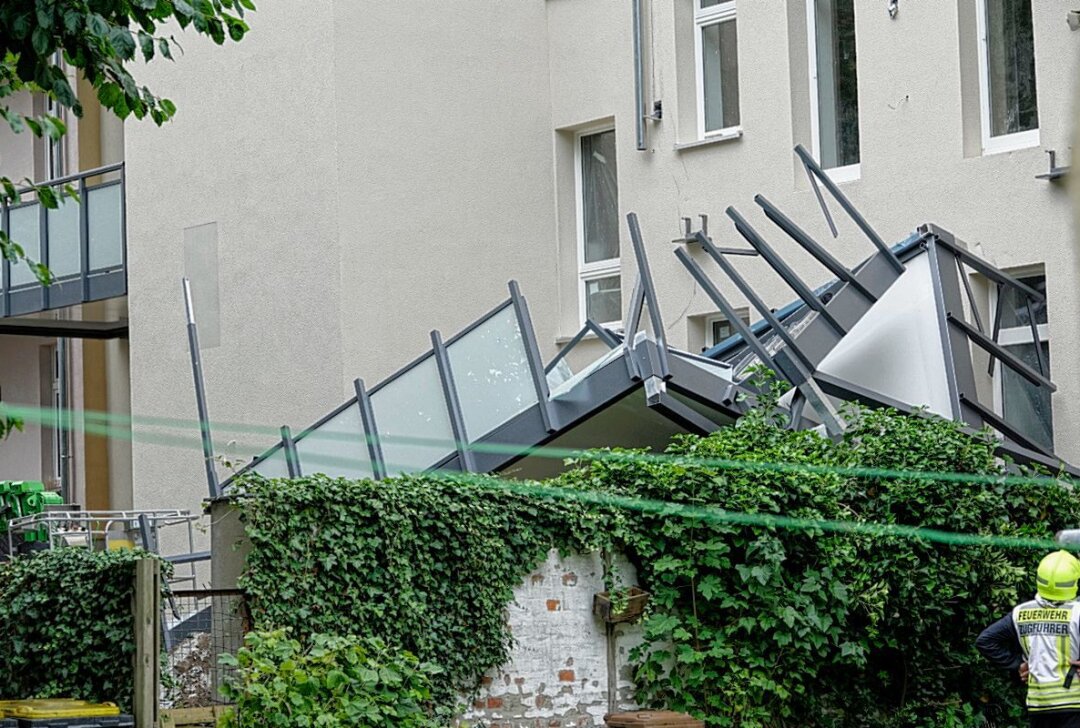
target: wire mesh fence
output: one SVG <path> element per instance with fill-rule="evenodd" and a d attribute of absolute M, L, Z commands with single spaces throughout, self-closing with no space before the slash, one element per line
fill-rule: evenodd
<path fill-rule="evenodd" d="M 174 592 L 163 604 L 162 622 L 165 652 L 161 685 L 161 706 L 167 708 L 187 708 L 210 707 L 224 702 L 220 692 L 221 685 L 231 677 L 232 669 L 221 665 L 219 659 L 222 654 L 235 654 L 242 643 L 244 634 L 250 631 L 251 619 L 243 593 L 239 590 L 190 590 Z"/>

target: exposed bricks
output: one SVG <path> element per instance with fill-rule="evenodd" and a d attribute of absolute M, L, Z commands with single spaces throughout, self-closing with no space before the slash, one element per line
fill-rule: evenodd
<path fill-rule="evenodd" d="M 477 699 L 457 725 L 483 725 L 492 728 L 600 728 L 608 708 L 605 625 L 592 615 L 593 594 L 604 590 L 602 563 L 597 553 L 562 557 L 553 551 L 546 562 L 522 580 L 505 612 L 508 629 L 512 632 L 514 643 L 509 662 L 486 676 Z M 617 709 L 634 710 L 627 652 L 640 642 L 640 628 L 632 625 L 620 627 L 618 639 L 619 665 Z M 623 558 L 617 563 L 622 576 L 633 584 L 634 568 Z"/>

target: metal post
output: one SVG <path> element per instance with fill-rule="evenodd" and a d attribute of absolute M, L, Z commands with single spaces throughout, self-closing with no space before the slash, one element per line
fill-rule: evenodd
<path fill-rule="evenodd" d="M 373 409 L 363 379 L 358 378 L 353 381 L 356 394 L 358 407 L 360 411 L 361 421 L 372 467 L 372 477 L 376 480 L 381 480 L 387 478 L 387 473 L 384 456 L 382 450 Z"/>
<path fill-rule="evenodd" d="M 183 283 L 190 355 L 204 459 L 204 463 L 210 498 L 217 498 L 220 494 L 220 486 L 214 462 L 214 455 L 207 406 L 202 363 L 189 280 L 185 277 Z"/>
<path fill-rule="evenodd" d="M 90 260 L 89 222 L 88 211 L 88 201 L 85 175 L 78 180 L 79 208 L 79 223 L 81 270 L 81 300 L 86 303 L 90 298 L 89 282 Z"/>
<path fill-rule="evenodd" d="M 641 4 L 643 0 L 631 0 L 633 12 L 634 73 L 635 79 L 635 109 L 636 147 L 639 152 L 647 149 L 645 122 L 644 97 L 644 62 L 642 10 Z"/>
<path fill-rule="evenodd" d="M 298 478 L 302 477 L 302 471 L 295 445 L 295 442 L 291 434 L 291 429 L 287 426 L 281 426 L 280 431 L 282 441 L 282 445 L 285 453 L 288 472 L 290 478 Z"/>
<path fill-rule="evenodd" d="M 10 263 L 5 255 L 2 259 L 2 271 L 0 271 L 0 285 L 2 285 L 2 317 L 10 316 Z M 9 236 L 10 243 L 10 208 L 9 204 L 5 202 L 0 213 L 0 224 L 4 233 Z"/>
<path fill-rule="evenodd" d="M 545 430 L 550 433 L 555 431 L 549 388 L 529 310 L 525 299 L 522 295 L 517 281 L 511 280 L 508 285 L 510 294 L 517 318 L 518 325 L 525 347 L 530 373 L 532 377 L 542 420 Z"/>
<path fill-rule="evenodd" d="M 430 335 L 436 362 L 442 386 L 456 447 L 463 470 L 467 472 L 477 472 L 475 460 L 470 447 L 463 416 L 447 352 L 439 331 L 433 330 Z"/>
<path fill-rule="evenodd" d="M 779 255 L 733 207 L 728 207 L 726 213 L 734 222 L 736 229 L 794 291 L 807 307 L 815 311 L 832 327 L 834 331 L 842 336 L 848 332 L 836 320 L 809 287 Z"/>
<path fill-rule="evenodd" d="M 800 144 L 795 147 L 795 151 L 806 168 L 824 184 L 826 188 L 852 220 L 883 255 L 897 273 L 902 273 L 905 269 L 902 263 L 834 182 L 828 176 L 808 151 Z"/>
<path fill-rule="evenodd" d="M 49 246 L 48 241 L 49 237 L 48 230 L 48 211 L 39 194 L 38 198 L 39 212 L 39 254 L 40 262 L 49 268 L 50 263 Z M 42 297 L 42 305 L 43 309 L 48 309 L 49 307 L 51 285 L 41 285 Z"/>
<path fill-rule="evenodd" d="M 651 274 L 651 270 L 645 249 L 638 220 L 636 213 L 631 212 L 627 216 L 630 235 L 645 299 L 649 308 L 650 322 L 657 345 L 660 367 L 660 376 L 665 379 L 670 378 L 670 370 L 667 355 L 667 345 L 663 319 L 660 312 L 658 298 Z"/>

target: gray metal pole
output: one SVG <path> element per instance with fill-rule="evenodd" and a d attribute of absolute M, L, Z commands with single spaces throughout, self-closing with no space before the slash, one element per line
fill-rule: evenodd
<path fill-rule="evenodd" d="M 214 463 L 214 457 L 210 426 L 207 410 L 206 397 L 200 350 L 191 294 L 190 281 L 185 277 L 183 283 L 190 355 L 200 427 L 206 474 L 210 497 L 217 498 L 220 494 L 220 486 Z"/>
<path fill-rule="evenodd" d="M 633 11 L 634 70 L 635 80 L 635 110 L 636 132 L 636 150 L 643 151 L 647 149 L 645 124 L 644 101 L 644 70 L 642 24 L 642 0 L 631 0 Z"/>

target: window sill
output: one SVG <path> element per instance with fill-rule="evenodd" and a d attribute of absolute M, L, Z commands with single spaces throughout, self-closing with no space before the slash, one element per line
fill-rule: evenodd
<path fill-rule="evenodd" d="M 1040 143 L 1038 128 L 1025 132 L 1020 132 L 996 137 L 984 138 L 982 156 L 987 156 L 1039 147 Z"/>
<path fill-rule="evenodd" d="M 675 151 L 683 151 L 736 140 L 742 137 L 744 131 L 740 128 L 734 128 L 734 129 L 706 137 L 695 141 L 683 143 L 677 143 L 673 146 Z"/>
<path fill-rule="evenodd" d="M 857 163 L 841 167 L 827 168 L 823 170 L 835 184 L 843 184 L 858 181 L 861 177 L 861 163 Z"/>

